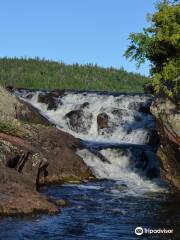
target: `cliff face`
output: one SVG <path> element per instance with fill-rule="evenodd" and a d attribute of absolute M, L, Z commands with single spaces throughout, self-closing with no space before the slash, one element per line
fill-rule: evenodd
<path fill-rule="evenodd" d="M 159 98 L 152 104 L 151 109 L 152 114 L 155 116 L 156 120 L 156 125 L 160 138 L 160 145 L 157 153 L 160 159 L 161 165 L 161 173 L 162 177 L 169 181 L 176 189 L 180 190 L 180 110 L 178 106 L 174 104 L 171 100 L 167 99 Z"/>
<path fill-rule="evenodd" d="M 40 185 L 45 184 L 65 181 L 68 180 L 82 180 L 92 176 L 90 171 L 83 161 L 75 152 L 79 145 L 79 140 L 70 135 L 59 130 L 54 127 L 44 118 L 40 115 L 38 111 L 31 106 L 25 103 L 20 101 L 14 96 L 9 93 L 0 86 L 0 215 L 28 214 L 44 212 L 47 213 L 54 213 L 58 211 L 56 206 L 51 202 L 40 194 L 37 190 Z"/>

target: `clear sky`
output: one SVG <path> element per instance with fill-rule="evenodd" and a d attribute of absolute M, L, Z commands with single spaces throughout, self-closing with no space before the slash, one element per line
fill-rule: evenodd
<path fill-rule="evenodd" d="M 101 66 L 108 67 L 112 66 L 118 68 L 122 66 L 127 70 L 140 72 L 144 74 L 148 74 L 148 65 L 146 65 L 139 70 L 137 70 L 134 63 L 130 63 L 122 56 L 128 45 L 127 40 L 129 33 L 141 31 L 143 27 L 147 26 L 146 19 L 146 14 L 154 12 L 154 0 L 28 0 L 0 0 L 0 56 L 17 57 L 37 57 L 61 61 L 71 64 L 77 62 L 82 64 L 87 63 L 95 63 Z"/>

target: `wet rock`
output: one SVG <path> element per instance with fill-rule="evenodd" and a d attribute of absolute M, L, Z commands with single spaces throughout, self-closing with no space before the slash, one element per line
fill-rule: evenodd
<path fill-rule="evenodd" d="M 127 190 L 127 185 L 125 184 L 119 184 L 117 185 L 116 185 L 115 189 L 119 191 L 119 192 L 123 192 Z"/>
<path fill-rule="evenodd" d="M 138 159 L 139 159 L 137 163 L 136 164 L 136 168 L 138 168 L 142 170 L 146 175 L 147 178 L 151 179 L 159 177 L 159 165 L 157 156 L 153 152 L 149 151 L 142 151 L 139 155 Z"/>
<path fill-rule="evenodd" d="M 13 92 L 14 92 L 15 87 L 11 85 L 8 85 L 7 87 L 6 85 L 6 89 L 7 91 L 12 93 Z"/>
<path fill-rule="evenodd" d="M 83 109 L 89 106 L 89 102 L 85 102 L 79 107 L 82 109 Z"/>
<path fill-rule="evenodd" d="M 65 91 L 59 90 L 52 90 L 51 92 L 41 93 L 38 95 L 38 102 L 42 103 L 47 104 L 47 110 L 55 110 L 53 111 L 57 110 L 58 105 L 63 103 L 60 101 L 60 97 L 62 97 L 63 96 Z"/>
<path fill-rule="evenodd" d="M 47 104 L 47 110 L 55 110 L 53 111 L 57 110 L 58 105 L 58 101 L 57 100 L 51 92 L 49 93 L 45 93 L 47 94 L 41 93 L 38 95 L 38 102 L 41 103 Z"/>
<path fill-rule="evenodd" d="M 156 120 L 156 128 L 159 134 L 160 138 L 160 145 L 157 153 L 160 159 L 161 165 L 161 176 L 170 182 L 175 188 L 180 190 L 180 113 L 178 110 L 178 106 L 171 101 L 171 100 L 163 98 L 157 98 L 155 102 L 152 104 L 151 109 L 152 114 L 155 116 Z"/>
<path fill-rule="evenodd" d="M 51 91 L 50 94 L 53 98 L 54 97 L 58 98 L 63 96 L 65 92 L 65 90 L 64 90 L 55 89 Z"/>
<path fill-rule="evenodd" d="M 98 129 L 102 129 L 110 127 L 109 126 L 109 116 L 105 113 L 100 113 L 99 115 L 98 113 L 97 119 L 97 123 Z"/>
<path fill-rule="evenodd" d="M 128 106 L 129 111 L 130 110 L 139 111 L 139 109 L 142 103 L 140 102 L 130 102 Z"/>
<path fill-rule="evenodd" d="M 30 99 L 34 96 L 33 92 L 27 92 L 24 97 L 24 98 L 29 99 Z"/>
<path fill-rule="evenodd" d="M 147 177 L 152 180 L 153 179 L 158 177 L 159 175 L 159 170 L 158 172 L 157 168 L 153 167 L 149 169 L 148 169 L 147 173 Z"/>
<path fill-rule="evenodd" d="M 157 146 L 158 148 L 159 142 L 159 137 L 158 133 L 156 129 L 151 129 L 149 132 L 148 138 L 149 136 L 148 145 L 154 146 Z"/>
<path fill-rule="evenodd" d="M 59 199 L 55 201 L 55 204 L 58 206 L 65 207 L 69 205 L 69 202 L 66 200 L 63 199 Z"/>
<path fill-rule="evenodd" d="M 65 115 L 65 118 L 69 120 L 68 121 L 69 128 L 76 132 L 87 132 L 87 130 L 91 127 L 92 121 L 92 114 L 87 112 L 85 114 L 84 111 L 81 109 L 77 110 L 75 110 L 71 111 Z"/>
<path fill-rule="evenodd" d="M 113 109 L 111 112 L 111 113 L 121 119 L 124 117 L 126 117 L 130 115 L 129 111 L 128 111 L 125 109 Z"/>
<path fill-rule="evenodd" d="M 141 104 L 138 111 L 141 113 L 151 114 L 150 113 L 150 104 Z"/>
<path fill-rule="evenodd" d="M 132 110 L 137 111 L 141 113 L 150 113 L 150 107 L 151 103 L 149 102 L 150 103 L 135 102 L 130 102 L 128 106 L 129 109 Z"/>

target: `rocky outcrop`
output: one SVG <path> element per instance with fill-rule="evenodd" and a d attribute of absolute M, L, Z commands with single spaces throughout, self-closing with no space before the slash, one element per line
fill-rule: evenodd
<path fill-rule="evenodd" d="M 29 177 L 25 176 L 13 169 L 5 167 L 3 164 L 0 164 L 0 215 L 3 216 L 24 215 L 34 214 L 45 213 L 53 214 L 58 212 L 57 208 L 54 203 L 49 202 L 46 197 L 41 195 L 36 191 L 35 186 Z"/>
<path fill-rule="evenodd" d="M 161 175 L 171 183 L 175 188 L 180 190 L 180 111 L 177 105 L 172 102 L 171 100 L 162 98 L 159 98 L 152 104 L 151 109 L 152 114 L 156 117 L 156 125 L 160 138 L 160 145 L 157 153 L 160 159 L 161 163 Z"/>
<path fill-rule="evenodd" d="M 19 100 L 14 96 L 10 94 L 4 89 L 0 87 L 0 215 L 30 214 L 43 213 L 55 213 L 58 211 L 56 205 L 50 202 L 36 190 L 43 184 L 60 183 L 65 181 L 84 180 L 93 177 L 89 169 L 80 157 L 75 153 L 79 145 L 79 140 L 70 135 L 59 130 L 54 127 L 44 118 L 39 113 L 39 112 L 30 105 Z"/>

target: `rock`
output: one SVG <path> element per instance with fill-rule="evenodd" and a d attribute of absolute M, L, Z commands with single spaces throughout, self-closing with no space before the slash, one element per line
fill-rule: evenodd
<path fill-rule="evenodd" d="M 26 215 L 38 214 L 43 213 L 54 214 L 58 212 L 57 207 L 53 203 L 49 202 L 47 198 L 38 193 L 35 188 L 35 185 L 32 183 L 30 178 L 21 174 L 16 172 L 14 169 L 10 169 L 0 164 L 0 215 L 3 216 Z"/>
<path fill-rule="evenodd" d="M 41 115 L 40 114 L 38 110 L 34 108 L 29 104 L 28 103 L 24 103 L 22 100 L 18 100 L 15 96 L 8 93 L 5 89 L 0 86 L 0 124 L 5 123 L 11 123 L 16 119 L 24 122 L 31 123 L 47 125 L 51 125 L 46 118 L 45 118 Z"/>
<path fill-rule="evenodd" d="M 38 102 L 41 103 L 47 104 L 47 110 L 55 110 L 53 111 L 57 110 L 58 105 L 58 101 L 57 100 L 54 96 L 53 94 L 49 93 L 43 94 L 45 93 L 40 93 L 38 96 Z"/>
<path fill-rule="evenodd" d="M 119 184 L 115 186 L 115 189 L 119 191 L 119 192 L 123 192 L 127 190 L 127 188 L 128 188 L 126 184 Z"/>
<path fill-rule="evenodd" d="M 13 93 L 15 88 L 15 87 L 11 85 L 7 85 L 9 86 L 6 86 L 6 90 L 11 93 Z"/>
<path fill-rule="evenodd" d="M 55 201 L 55 204 L 58 206 L 64 207 L 69 205 L 69 202 L 67 200 L 61 199 L 59 199 Z"/>
<path fill-rule="evenodd" d="M 89 102 L 85 102 L 79 107 L 82 109 L 83 109 L 89 106 Z"/>
<path fill-rule="evenodd" d="M 50 92 L 51 96 L 58 98 L 58 97 L 62 97 L 64 95 L 65 91 L 66 90 L 53 89 L 55 90 L 53 90 Z"/>
<path fill-rule="evenodd" d="M 128 111 L 125 109 L 113 109 L 111 112 L 111 113 L 121 119 L 124 117 L 129 116 L 130 115 L 129 111 Z"/>
<path fill-rule="evenodd" d="M 152 104 L 141 104 L 138 111 L 141 113 L 151 114 L 150 113 L 150 105 Z"/>
<path fill-rule="evenodd" d="M 24 102 L 20 100 L 20 102 L 23 104 L 17 108 L 16 109 L 16 118 L 21 121 L 29 123 L 41 124 L 46 125 L 52 125 L 44 116 L 40 115 L 39 110 L 34 108 L 32 105 L 26 102 L 26 104 L 22 103 Z"/>
<path fill-rule="evenodd" d="M 87 130 L 91 127 L 92 121 L 92 114 L 88 112 L 85 113 L 82 109 L 77 109 L 79 110 L 75 110 L 71 111 L 65 115 L 65 117 L 68 121 L 69 128 L 76 132 L 87 132 Z"/>
<path fill-rule="evenodd" d="M 132 110 L 137 111 L 141 113 L 150 113 L 150 107 L 151 103 L 149 102 L 150 103 L 136 102 L 130 102 L 128 106 L 129 109 Z"/>
<path fill-rule="evenodd" d="M 19 101 L 18 101 L 16 97 L 8 93 L 4 88 L 0 86 L 0 122 L 10 122 L 12 120 L 16 118 L 17 113 L 17 109 L 23 106 L 22 105 Z"/>
<path fill-rule="evenodd" d="M 56 213 L 57 209 L 53 203 L 51 203 L 37 191 L 42 184 L 59 183 L 70 180 L 75 181 L 79 181 L 87 179 L 93 176 L 90 170 L 85 164 L 83 160 L 75 153 L 80 144 L 80 140 L 75 138 L 69 134 L 63 132 L 48 124 L 47 120 L 43 122 L 40 115 L 33 107 L 29 108 L 28 104 L 22 101 L 18 101 L 18 99 L 10 94 L 4 89 L 0 87 L 0 215 L 30 214 L 41 213 Z M 32 110 L 32 116 L 35 111 L 37 120 L 36 123 L 32 123 L 30 116 Z M 21 119 L 26 119 L 26 121 L 21 121 Z"/>
<path fill-rule="evenodd" d="M 158 133 L 156 129 L 150 129 L 148 137 L 149 137 L 148 144 L 148 145 L 155 146 L 159 146 L 159 137 Z"/>
<path fill-rule="evenodd" d="M 54 89 L 56 90 L 52 90 L 51 92 L 41 93 L 38 95 L 38 102 L 42 103 L 47 104 L 47 110 L 55 110 L 53 111 L 57 110 L 59 104 L 62 104 L 59 98 L 64 94 L 64 91 L 58 90 Z"/>
<path fill-rule="evenodd" d="M 24 97 L 27 99 L 33 99 L 31 98 L 35 95 L 31 92 L 28 92 Z"/>
<path fill-rule="evenodd" d="M 141 102 L 130 102 L 128 106 L 128 109 L 131 110 L 135 111 L 139 111 L 139 109 L 142 104 Z"/>
<path fill-rule="evenodd" d="M 146 176 L 150 179 L 152 180 L 153 179 L 158 177 L 159 176 L 159 172 L 158 172 L 157 168 L 153 167 L 149 169 L 148 170 Z"/>
<path fill-rule="evenodd" d="M 177 107 L 171 100 L 163 98 L 157 98 L 154 102 L 151 107 L 151 111 L 154 116 L 155 116 L 156 120 L 156 127 L 160 137 L 160 145 L 157 153 L 160 159 L 161 165 L 161 176 L 170 182 L 175 188 L 180 190 L 180 112 L 179 112 Z"/>
<path fill-rule="evenodd" d="M 174 101 L 176 105 L 178 110 L 180 110 L 180 93 L 176 93 L 174 96 Z"/>
<path fill-rule="evenodd" d="M 105 113 L 102 113 L 98 114 L 97 118 L 97 122 L 98 130 L 101 129 L 108 128 L 109 126 L 108 121 L 109 123 L 109 116 Z"/>

